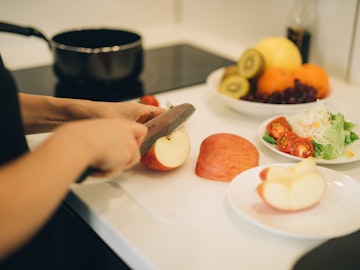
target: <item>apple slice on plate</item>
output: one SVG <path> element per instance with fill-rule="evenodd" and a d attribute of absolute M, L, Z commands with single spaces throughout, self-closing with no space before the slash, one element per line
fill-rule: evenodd
<path fill-rule="evenodd" d="M 267 167 L 261 170 L 259 176 L 261 180 L 265 181 L 279 181 L 279 179 L 286 179 L 290 180 L 295 178 L 300 175 L 309 173 L 316 172 L 316 163 L 314 159 L 315 158 L 310 157 L 302 161 L 295 164 L 289 168 L 282 167 L 278 166 L 273 166 Z"/>
<path fill-rule="evenodd" d="M 142 155 L 140 162 L 145 166 L 150 169 L 158 171 L 168 171 L 176 168 L 180 166 L 185 163 L 190 153 L 191 144 L 190 143 L 190 139 L 186 132 L 179 129 L 166 136 L 159 138 L 146 153 Z"/>
<path fill-rule="evenodd" d="M 262 181 L 257 187 L 257 192 L 266 204 L 276 209 L 290 211 L 296 211 L 305 209 L 313 206 L 321 200 L 326 190 L 326 179 L 321 174 L 316 171 L 316 164 L 314 158 L 307 158 L 289 168 L 273 166 L 265 168 L 260 172 L 259 176 Z"/>

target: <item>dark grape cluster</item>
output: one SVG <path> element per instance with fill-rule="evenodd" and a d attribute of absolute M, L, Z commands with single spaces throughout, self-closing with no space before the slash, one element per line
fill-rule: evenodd
<path fill-rule="evenodd" d="M 298 80 L 295 80 L 295 86 L 287 89 L 283 91 L 276 91 L 270 95 L 262 94 L 258 93 L 254 90 L 245 96 L 240 99 L 243 100 L 263 103 L 280 104 L 296 104 L 312 102 L 316 101 L 317 90 L 314 87 L 303 84 Z"/>

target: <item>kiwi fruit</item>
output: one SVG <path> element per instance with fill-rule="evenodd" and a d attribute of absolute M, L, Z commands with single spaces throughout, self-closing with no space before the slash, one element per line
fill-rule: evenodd
<path fill-rule="evenodd" d="M 250 48 L 244 51 L 244 52 L 237 63 L 238 73 L 248 79 L 255 78 L 262 74 L 264 70 L 265 66 L 265 62 L 264 58 L 260 52 L 256 49 L 254 48 Z"/>
<path fill-rule="evenodd" d="M 228 77 L 234 75 L 236 75 L 238 73 L 238 69 L 237 65 L 232 65 L 225 67 L 224 74 L 223 72 L 222 80 L 223 80 Z"/>
<path fill-rule="evenodd" d="M 247 94 L 250 90 L 250 84 L 248 79 L 240 75 L 236 74 L 237 75 L 232 75 L 225 78 L 220 84 L 219 88 L 219 92 L 224 95 L 237 99 L 239 99 Z"/>

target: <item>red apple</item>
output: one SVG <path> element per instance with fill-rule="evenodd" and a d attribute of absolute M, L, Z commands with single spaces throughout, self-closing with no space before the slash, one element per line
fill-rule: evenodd
<path fill-rule="evenodd" d="M 236 134 L 226 133 L 216 133 L 207 137 L 202 141 L 195 169 L 195 174 L 200 177 L 209 180 L 229 182 L 240 173 L 248 169 L 258 166 L 259 160 L 259 153 L 255 145 L 247 139 Z"/>
<path fill-rule="evenodd" d="M 158 171 L 168 171 L 176 168 L 180 166 L 185 163 L 190 153 L 191 144 L 189 136 L 182 130 L 179 129 L 166 136 L 159 138 L 146 153 L 142 155 L 140 162 L 145 166 L 150 169 Z"/>

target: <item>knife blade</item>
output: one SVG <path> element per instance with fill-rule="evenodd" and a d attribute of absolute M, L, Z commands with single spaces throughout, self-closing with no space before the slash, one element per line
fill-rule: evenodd
<path fill-rule="evenodd" d="M 188 103 L 183 103 L 172 108 L 143 124 L 148 128 L 148 132 L 143 141 L 140 147 L 140 151 L 141 155 L 147 152 L 156 141 L 158 138 L 168 135 L 172 132 L 188 119 L 192 115 L 195 110 L 195 108 L 192 104 Z M 89 167 L 78 177 L 76 183 L 80 183 L 86 179 L 87 177 L 96 172 L 99 172 L 99 170 L 95 168 Z"/>
<path fill-rule="evenodd" d="M 184 122 L 192 115 L 195 110 L 195 108 L 192 104 L 188 103 L 183 103 L 172 108 L 160 115 L 152 119 L 145 123 L 148 129 L 148 132 L 144 139 L 142 144 L 140 150 L 141 155 L 145 154 L 157 140 L 161 137 L 168 135 L 172 132 Z"/>

